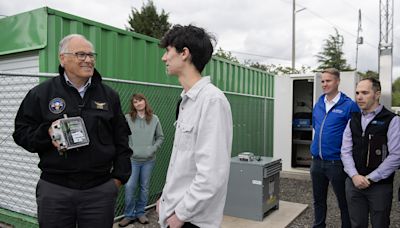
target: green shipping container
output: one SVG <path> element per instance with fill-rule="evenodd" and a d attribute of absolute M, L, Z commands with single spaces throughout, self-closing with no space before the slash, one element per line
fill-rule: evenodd
<path fill-rule="evenodd" d="M 165 72 L 165 64 L 160 60 L 165 50 L 158 48 L 159 40 L 143 35 L 119 29 L 83 18 L 48 8 L 40 8 L 35 10 L 0 19 L 0 29 L 7 32 L 0 32 L 0 71 L 9 70 L 23 70 L 20 62 L 12 60 L 19 59 L 29 59 L 33 69 L 43 73 L 56 73 L 58 68 L 58 43 L 65 36 L 72 33 L 82 34 L 92 42 L 98 55 L 96 62 L 96 67 L 106 80 L 109 85 L 119 92 L 124 112 L 129 112 L 129 101 L 132 93 L 142 92 L 148 97 L 149 102 L 160 119 L 166 138 L 161 150 L 157 152 L 157 162 L 153 175 L 150 188 L 150 203 L 154 203 L 163 187 L 173 142 L 175 114 L 175 108 L 181 89 L 176 78 L 167 76 Z M 224 91 L 230 102 L 233 114 L 234 128 L 234 137 L 232 149 L 232 156 L 236 156 L 239 152 L 248 151 L 264 156 L 272 156 L 273 146 L 274 76 L 258 69 L 251 68 L 219 58 L 213 57 L 204 70 L 203 75 L 211 75 L 213 83 Z M 0 198 L 0 227 L 2 222 L 12 224 L 17 227 L 27 223 L 37 226 L 34 213 L 30 213 L 22 207 L 14 207 L 12 197 Z M 116 215 L 121 215 L 123 211 L 123 193 L 121 190 Z M 15 186 L 15 191 L 30 192 L 25 189 L 30 189 L 34 192 L 34 186 L 25 186 L 19 187 Z M 1 156 L 4 152 L 4 141 L 0 141 L 0 162 L 4 163 L 7 158 Z M 9 180 L 10 176 L 4 175 L 0 180 L 0 185 Z M 39 82 L 47 78 L 38 75 Z M 28 165 L 37 169 L 36 163 Z M 5 114 L 0 109 L 0 118 Z M 29 197 L 34 200 L 34 195 Z M 0 75 L 3 81 L 4 75 Z M 16 193 L 15 198 L 20 197 Z"/>

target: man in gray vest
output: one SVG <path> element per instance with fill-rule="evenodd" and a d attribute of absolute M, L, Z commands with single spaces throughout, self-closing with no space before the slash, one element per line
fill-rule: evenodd
<path fill-rule="evenodd" d="M 385 228 L 390 226 L 390 216 L 393 193 L 393 182 L 395 171 L 400 166 L 400 118 L 379 103 L 381 92 L 380 82 L 373 78 L 366 78 L 359 82 L 356 89 L 356 101 L 362 111 L 361 113 L 354 113 L 351 119 L 348 123 L 344 132 L 341 153 L 341 159 L 343 163 L 345 172 L 349 175 L 346 181 L 346 196 L 352 228 L 367 228 L 369 214 L 373 228 Z"/>

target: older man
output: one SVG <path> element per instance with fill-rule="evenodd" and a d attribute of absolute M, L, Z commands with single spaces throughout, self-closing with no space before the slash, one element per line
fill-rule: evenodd
<path fill-rule="evenodd" d="M 357 86 L 356 91 L 356 100 L 363 113 L 354 113 L 344 132 L 341 154 L 341 158 L 343 162 L 345 171 L 348 175 L 346 182 L 346 196 L 349 209 L 351 224 L 353 228 L 367 228 L 369 214 L 373 228 L 384 228 L 389 227 L 390 221 L 390 215 L 393 193 L 393 185 L 394 173 L 400 164 L 400 118 L 379 103 L 381 92 L 380 82 L 372 78 L 368 78 L 360 81 Z"/>
<path fill-rule="evenodd" d="M 59 50 L 59 76 L 48 80 L 30 90 L 22 102 L 15 120 L 15 131 L 13 136 L 16 143 L 32 153 L 37 153 L 40 158 L 39 167 L 42 172 L 37 187 L 38 225 L 43 228 L 61 227 L 65 228 L 86 227 L 112 227 L 114 215 L 114 208 L 119 186 L 127 181 L 131 173 L 130 158 L 132 152 L 128 145 L 128 136 L 130 132 L 121 108 L 118 93 L 102 83 L 101 77 L 94 67 L 96 56 L 92 45 L 83 35 L 73 34 L 67 36 L 60 41 Z M 69 117 L 81 117 L 87 130 L 90 141 L 89 145 L 67 150 L 61 147 L 60 142 L 57 138 L 51 138 L 53 131 L 51 126 L 58 123 L 65 114 Z M 75 136 L 78 142 L 85 136 Z"/>

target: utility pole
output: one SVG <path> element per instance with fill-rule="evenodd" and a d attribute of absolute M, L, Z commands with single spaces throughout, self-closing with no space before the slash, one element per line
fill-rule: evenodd
<path fill-rule="evenodd" d="M 292 12 L 292 73 L 295 73 L 295 60 L 296 56 L 295 51 L 296 46 L 295 29 L 296 13 L 297 13 L 306 9 L 307 8 L 302 8 L 298 10 L 296 10 L 296 5 L 295 0 L 291 0 L 293 1 Z"/>
<path fill-rule="evenodd" d="M 292 12 L 292 72 L 294 75 L 295 69 L 295 17 L 296 11 L 295 0 L 291 0 L 293 1 Z"/>
<path fill-rule="evenodd" d="M 393 48 L 393 6 L 394 8 L 393 0 L 380 0 L 380 30 L 379 49 L 378 47 L 379 55 L 379 77 L 381 84 L 381 103 L 385 105 L 386 108 L 391 108 L 392 98 L 392 88 Z"/>
<path fill-rule="evenodd" d="M 359 9 L 358 14 L 359 15 L 358 20 L 357 36 L 356 45 L 356 51 L 355 68 L 357 71 L 358 67 L 358 53 L 359 45 L 363 44 L 363 38 L 364 37 L 360 36 L 360 32 L 362 32 L 361 21 L 361 9 Z"/>

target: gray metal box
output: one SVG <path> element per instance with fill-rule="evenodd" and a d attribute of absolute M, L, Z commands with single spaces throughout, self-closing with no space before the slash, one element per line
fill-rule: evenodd
<path fill-rule="evenodd" d="M 262 221 L 265 215 L 272 209 L 279 209 L 279 192 L 280 172 L 282 169 L 281 159 L 275 159 L 271 157 L 260 157 L 260 160 L 246 161 L 239 160 L 238 157 L 233 157 L 231 160 L 230 174 L 226 201 L 224 211 L 225 215 L 260 221 Z"/>

